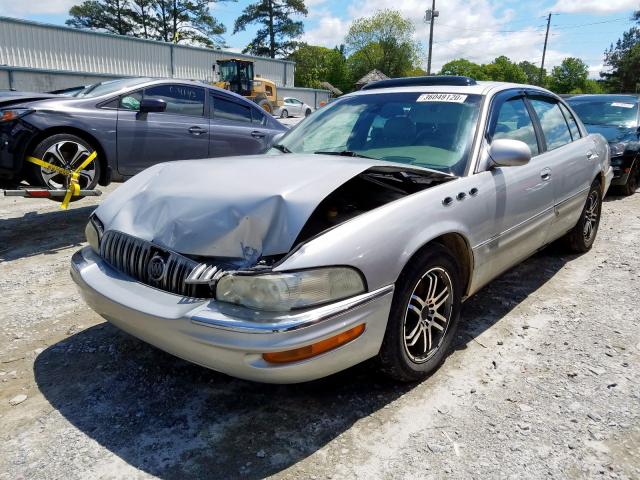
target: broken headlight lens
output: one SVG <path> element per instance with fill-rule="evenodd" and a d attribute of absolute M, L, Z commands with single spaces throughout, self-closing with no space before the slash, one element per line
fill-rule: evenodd
<path fill-rule="evenodd" d="M 346 267 L 331 267 L 295 272 L 275 273 L 254 275 L 232 274 L 224 276 L 218 281 L 216 289 L 217 300 L 245 306 L 253 309 L 269 311 L 286 311 L 324 304 L 344 299 L 365 292 L 365 287 L 363 279 L 360 273 L 354 269 Z"/>

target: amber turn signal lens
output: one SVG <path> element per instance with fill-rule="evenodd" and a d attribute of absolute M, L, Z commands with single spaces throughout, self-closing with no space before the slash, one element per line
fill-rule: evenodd
<path fill-rule="evenodd" d="M 291 350 L 280 352 L 275 352 L 265 353 L 262 355 L 264 360 L 271 363 L 286 363 L 304 360 L 336 348 L 345 344 L 359 337 L 365 331 L 365 324 L 361 324 L 357 326 L 339 334 L 311 345 Z"/>

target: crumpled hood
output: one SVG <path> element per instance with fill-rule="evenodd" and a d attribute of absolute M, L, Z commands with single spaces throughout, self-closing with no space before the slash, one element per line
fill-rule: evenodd
<path fill-rule="evenodd" d="M 610 143 L 614 143 L 634 141 L 638 140 L 636 127 L 629 127 L 602 125 L 584 124 L 589 133 L 598 133 L 605 137 L 606 140 Z"/>
<path fill-rule="evenodd" d="M 36 101 L 58 98 L 62 98 L 60 95 L 40 93 L 9 91 L 0 91 L 0 107 L 19 104 L 25 104 Z"/>
<path fill-rule="evenodd" d="M 107 230 L 114 229 L 188 255 L 223 257 L 255 261 L 258 257 L 288 253 L 304 225 L 319 203 L 339 186 L 364 171 L 375 166 L 399 166 L 385 161 L 335 156 L 286 154 L 220 158 L 162 163 L 149 168 L 126 182 L 104 201 L 95 212 Z"/>

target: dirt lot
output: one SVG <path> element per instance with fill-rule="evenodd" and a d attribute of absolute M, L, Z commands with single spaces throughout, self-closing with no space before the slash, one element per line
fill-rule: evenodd
<path fill-rule="evenodd" d="M 436 478 L 640 478 L 640 193 L 630 198 L 610 198 L 604 203 L 601 230 L 593 251 L 583 256 L 568 256 L 552 246 L 491 284 L 466 304 L 455 352 L 435 375 L 418 385 L 395 385 L 378 376 L 370 365 L 363 365 L 324 380 L 298 386 L 269 386 L 240 381 L 178 360 L 114 329 L 84 306 L 68 274 L 69 256 L 83 244 L 83 227 L 97 200 L 81 200 L 64 213 L 49 201 L 0 199 L 0 479 L 173 478 Z"/>

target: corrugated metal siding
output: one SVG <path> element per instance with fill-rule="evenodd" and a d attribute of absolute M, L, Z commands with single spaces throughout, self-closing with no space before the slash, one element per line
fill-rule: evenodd
<path fill-rule="evenodd" d="M 0 17 L 0 65 L 89 73 L 109 74 L 117 76 L 138 76 L 171 77 L 199 80 L 212 80 L 213 75 L 212 66 L 219 58 L 246 57 L 255 61 L 255 73 L 272 80 L 279 86 L 294 86 L 294 63 L 260 57 L 251 57 L 230 52 L 177 45 L 85 31 Z"/>

